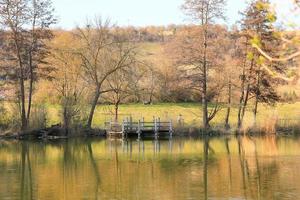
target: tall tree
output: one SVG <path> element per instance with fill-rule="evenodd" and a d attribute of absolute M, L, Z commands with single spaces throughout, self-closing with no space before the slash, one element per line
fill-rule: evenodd
<path fill-rule="evenodd" d="M 135 47 L 130 44 L 127 40 L 122 37 L 119 37 L 113 34 L 113 27 L 108 20 L 104 21 L 100 19 L 97 19 L 90 23 L 84 28 L 77 28 L 76 35 L 80 42 L 81 46 L 77 53 L 81 56 L 82 62 L 82 66 L 85 73 L 85 76 L 89 84 L 94 87 L 94 92 L 91 104 L 90 112 L 87 123 L 87 127 L 91 128 L 95 110 L 99 99 L 102 94 L 108 92 L 103 86 L 105 81 L 113 74 L 117 71 L 134 63 Z"/>
<path fill-rule="evenodd" d="M 19 99 L 21 107 L 21 129 L 26 131 L 29 123 L 32 103 L 32 99 L 34 86 L 34 82 L 38 79 L 38 69 L 45 64 L 44 60 L 47 53 L 47 48 L 46 41 L 52 38 L 51 30 L 49 29 L 52 24 L 56 23 L 56 20 L 53 14 L 54 10 L 53 9 L 51 0 L 0 0 L 0 20 L 5 29 L 6 42 L 2 54 L 6 61 L 5 65 L 8 70 L 15 73 L 14 79 L 17 81 L 19 86 L 17 90 L 19 94 Z M 26 81 L 29 85 L 29 89 L 26 88 Z"/>
<path fill-rule="evenodd" d="M 269 0 L 253 0 L 249 5 L 245 13 L 242 25 L 243 32 L 245 33 L 246 37 L 247 45 L 251 48 L 247 48 L 246 56 L 250 60 L 249 64 L 250 64 L 247 80 L 246 94 L 244 95 L 242 116 L 244 116 L 247 104 L 251 94 L 254 99 L 254 106 L 253 111 L 254 121 L 255 123 L 258 110 L 258 106 L 259 102 L 267 103 L 272 104 L 279 100 L 279 96 L 276 94 L 274 86 L 276 85 L 276 79 L 270 75 L 268 70 L 271 68 L 275 71 L 280 69 L 278 63 L 272 62 L 274 63 L 267 62 L 255 48 L 253 48 L 254 45 L 259 46 L 266 51 L 273 55 L 276 55 L 280 42 L 276 36 L 272 23 L 276 20 L 276 16 L 272 13 L 269 12 L 269 8 L 270 4 Z M 283 72 L 282 67 L 280 72 Z"/>
<path fill-rule="evenodd" d="M 206 129 L 210 128 L 209 121 L 208 104 L 207 79 L 209 68 L 209 61 L 207 57 L 207 51 L 211 33 L 209 30 L 211 26 L 215 21 L 217 19 L 224 19 L 224 11 L 226 0 L 185 0 L 183 7 L 184 10 L 196 20 L 196 22 L 200 24 L 202 31 L 202 37 L 203 37 L 200 49 L 202 53 L 201 65 L 201 69 L 202 73 L 200 74 L 201 78 L 202 100 L 202 118 L 203 127 Z"/>
<path fill-rule="evenodd" d="M 240 82 L 238 87 L 240 88 L 240 93 L 238 111 L 238 121 L 237 125 L 239 129 L 241 128 L 245 113 L 247 104 L 248 104 L 249 94 L 249 86 L 250 88 L 249 79 L 249 75 L 252 70 L 253 63 L 250 60 L 250 64 L 248 63 L 249 61 L 247 54 L 249 46 L 249 38 L 241 33 L 241 32 L 238 31 L 234 33 L 234 34 L 236 38 L 235 47 L 235 54 L 236 54 L 235 58 L 236 58 L 238 62 L 238 66 L 241 68 L 239 78 Z"/>

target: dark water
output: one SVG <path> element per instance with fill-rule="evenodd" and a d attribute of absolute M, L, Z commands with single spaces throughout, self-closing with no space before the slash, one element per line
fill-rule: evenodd
<path fill-rule="evenodd" d="M 238 138 L 232 137 L 230 138 L 178 139 L 159 141 L 121 141 L 86 139 L 80 139 L 56 142 L 0 141 L 0 199 L 30 199 L 53 200 L 68 199 L 72 200 L 83 199 L 161 199 L 165 200 L 182 199 L 266 199 L 300 199 L 300 139 L 289 137 L 270 137 L 252 138 L 244 137 Z"/>

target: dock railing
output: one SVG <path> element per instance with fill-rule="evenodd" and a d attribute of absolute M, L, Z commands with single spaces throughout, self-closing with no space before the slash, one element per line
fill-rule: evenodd
<path fill-rule="evenodd" d="M 142 119 L 137 121 L 133 121 L 132 118 L 127 118 L 122 121 L 122 123 L 114 122 L 106 122 L 105 125 L 107 131 L 110 135 L 121 134 L 123 135 L 121 136 L 125 136 L 129 134 L 135 134 L 140 137 L 142 133 L 147 133 L 152 134 L 158 137 L 160 133 L 169 133 L 171 137 L 173 133 L 173 125 L 172 120 L 167 121 L 163 121 L 162 122 L 160 118 L 153 118 L 153 121 L 145 121 L 143 117 Z"/>

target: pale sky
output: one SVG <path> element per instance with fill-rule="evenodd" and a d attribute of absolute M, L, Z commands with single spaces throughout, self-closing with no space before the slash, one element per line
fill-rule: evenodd
<path fill-rule="evenodd" d="M 188 19 L 182 12 L 180 7 L 185 0 L 53 0 L 56 11 L 56 15 L 58 16 L 59 20 L 57 27 L 68 29 L 74 28 L 75 26 L 84 24 L 87 18 L 92 18 L 96 16 L 100 16 L 111 19 L 111 21 L 121 26 L 133 25 L 134 26 L 161 25 L 178 24 L 189 23 Z M 231 25 L 235 23 L 240 18 L 239 11 L 243 11 L 245 8 L 245 0 L 228 0 L 227 11 L 227 20 L 226 24 Z M 277 7 L 280 11 L 282 16 L 289 12 L 288 5 L 289 0 L 272 0 L 278 3 Z"/>

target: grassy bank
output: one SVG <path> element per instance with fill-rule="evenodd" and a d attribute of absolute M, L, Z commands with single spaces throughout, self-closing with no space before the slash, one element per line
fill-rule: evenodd
<path fill-rule="evenodd" d="M 119 119 L 121 120 L 131 115 L 135 121 L 144 117 L 146 121 L 152 120 L 154 116 L 159 117 L 163 120 L 172 119 L 175 124 L 180 114 L 181 114 L 184 120 L 185 126 L 197 127 L 201 127 L 201 104 L 193 103 L 160 103 L 162 104 L 147 105 L 137 104 L 121 105 L 119 111 Z M 298 123 L 300 120 L 300 101 L 299 103 L 289 104 L 278 104 L 275 106 L 260 105 L 257 120 L 257 125 L 262 126 L 270 126 L 278 119 L 292 119 L 291 123 Z M 103 105 L 99 105 L 95 113 L 95 117 L 93 123 L 93 127 L 103 127 L 104 121 L 109 121 L 114 118 L 113 115 L 114 110 L 113 106 Z M 59 106 L 48 105 L 48 121 L 49 125 L 58 123 L 60 122 L 59 113 Z M 211 123 L 212 126 L 217 127 L 222 127 L 224 124 L 226 109 L 222 109 Z M 253 125 L 253 115 L 250 105 L 246 114 L 244 123 L 245 127 L 249 127 Z M 236 127 L 237 121 L 237 108 L 233 108 L 230 117 L 230 123 L 232 127 Z"/>

